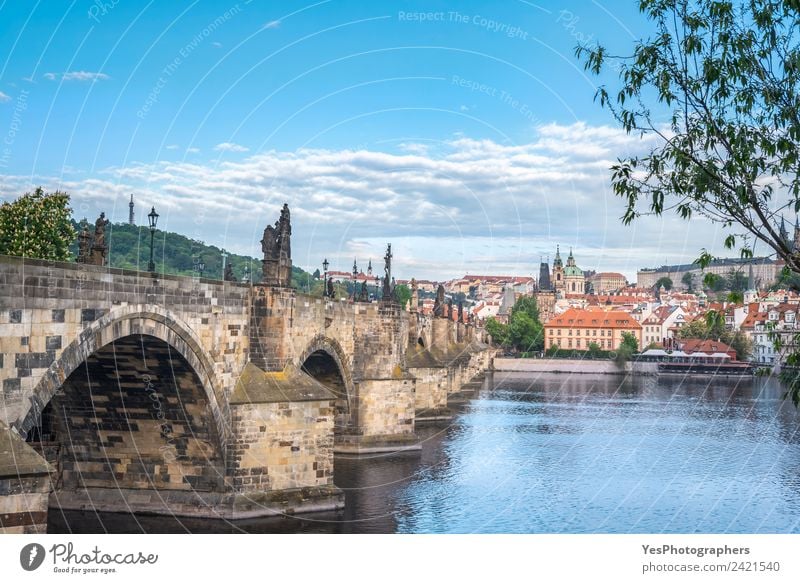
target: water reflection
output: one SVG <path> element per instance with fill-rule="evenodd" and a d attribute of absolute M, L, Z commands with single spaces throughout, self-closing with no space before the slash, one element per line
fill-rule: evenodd
<path fill-rule="evenodd" d="M 773 380 L 757 378 L 646 378 L 495 374 L 493 390 L 483 391 L 450 423 L 417 427 L 424 444 L 421 454 L 336 459 L 336 483 L 347 494 L 344 512 L 276 519 L 228 522 L 120 515 L 51 512 L 50 532 L 299 532 L 800 532 L 800 417 L 791 404 L 782 400 L 783 389 Z"/>

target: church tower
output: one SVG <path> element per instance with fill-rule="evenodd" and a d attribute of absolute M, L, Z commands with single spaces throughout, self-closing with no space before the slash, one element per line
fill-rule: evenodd
<path fill-rule="evenodd" d="M 563 292 L 564 288 L 564 280 L 563 263 L 560 254 L 559 246 L 557 244 L 557 249 L 553 264 L 551 280 L 552 289 L 558 292 Z"/>

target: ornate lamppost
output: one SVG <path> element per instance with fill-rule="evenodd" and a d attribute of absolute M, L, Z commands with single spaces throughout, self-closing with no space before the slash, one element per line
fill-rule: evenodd
<path fill-rule="evenodd" d="M 324 272 L 323 279 L 323 297 L 328 297 L 328 287 L 327 272 L 329 265 L 327 258 L 325 258 L 323 262 L 323 274 Z"/>
<path fill-rule="evenodd" d="M 354 257 L 353 269 L 352 274 L 352 285 L 353 289 L 352 296 L 353 301 L 356 301 L 358 296 L 357 289 L 357 282 L 358 270 L 356 260 Z"/>
<path fill-rule="evenodd" d="M 157 223 L 159 216 L 156 212 L 153 205 L 150 213 L 148 215 L 149 227 L 151 235 L 150 248 L 150 260 L 148 265 L 148 269 L 151 273 L 155 271 L 155 266 L 153 258 L 154 238 L 154 233 L 156 229 Z"/>

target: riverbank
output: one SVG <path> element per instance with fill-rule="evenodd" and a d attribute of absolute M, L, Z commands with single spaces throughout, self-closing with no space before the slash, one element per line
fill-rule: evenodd
<path fill-rule="evenodd" d="M 569 359 L 551 358 L 531 359 L 495 358 L 493 362 L 495 372 L 548 373 L 590 374 L 604 374 L 617 375 L 636 374 L 653 375 L 658 374 L 657 363 L 636 363 L 628 362 L 621 366 L 610 360 Z"/>

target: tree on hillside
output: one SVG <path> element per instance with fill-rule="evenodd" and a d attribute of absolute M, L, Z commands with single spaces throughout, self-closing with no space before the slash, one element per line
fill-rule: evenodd
<path fill-rule="evenodd" d="M 656 143 L 647 154 L 622 157 L 612 168 L 612 190 L 627 203 L 622 219 L 627 225 L 643 214 L 659 216 L 672 211 L 685 220 L 698 216 L 727 230 L 725 248 L 739 250 L 742 257 L 752 257 L 755 242 L 767 247 L 793 271 L 800 274 L 800 255 L 781 234 L 780 227 L 784 212 L 790 216 L 800 210 L 800 45 L 796 34 L 800 27 L 800 11 L 797 1 L 777 0 L 708 1 L 704 0 L 640 0 L 640 10 L 654 23 L 656 33 L 636 43 L 630 56 L 614 57 L 601 45 L 582 45 L 575 50 L 587 69 L 598 75 L 611 63 L 618 68 L 621 87 L 613 89 L 601 85 L 595 96 L 628 133 L 652 136 Z M 714 257 L 702 249 L 697 263 L 705 268 Z M 798 401 L 799 382 L 792 387 L 793 397 Z"/>
<path fill-rule="evenodd" d="M 685 272 L 681 279 L 682 283 L 686 286 L 689 292 L 693 291 L 694 285 L 694 276 L 692 272 Z"/>
<path fill-rule="evenodd" d="M 61 261 L 67 261 L 70 257 L 69 247 L 76 237 L 76 232 L 70 219 L 69 195 L 58 191 L 48 194 L 39 186 L 34 192 L 25 194 L 12 202 L 4 202 L 0 207 L 0 254 Z"/>
<path fill-rule="evenodd" d="M 671 290 L 673 286 L 673 281 L 668 277 L 665 276 L 660 278 L 656 281 L 655 287 L 659 290 L 662 286 L 667 292 Z"/>

